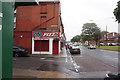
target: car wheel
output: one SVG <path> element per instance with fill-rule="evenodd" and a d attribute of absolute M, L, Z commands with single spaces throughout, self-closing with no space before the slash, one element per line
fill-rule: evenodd
<path fill-rule="evenodd" d="M 19 56 L 18 53 L 15 53 L 14 57 L 18 57 Z"/>

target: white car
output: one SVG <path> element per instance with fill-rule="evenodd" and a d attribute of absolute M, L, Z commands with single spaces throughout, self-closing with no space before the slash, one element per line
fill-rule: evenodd
<path fill-rule="evenodd" d="M 104 46 L 104 43 L 101 43 L 98 45 L 103 46 Z"/>
<path fill-rule="evenodd" d="M 89 48 L 87 49 L 96 49 L 95 45 L 91 45 L 87 47 Z"/>

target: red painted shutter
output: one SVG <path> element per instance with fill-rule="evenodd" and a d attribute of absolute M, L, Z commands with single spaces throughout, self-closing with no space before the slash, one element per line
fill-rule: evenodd
<path fill-rule="evenodd" d="M 49 40 L 35 40 L 34 43 L 34 51 L 49 51 Z"/>

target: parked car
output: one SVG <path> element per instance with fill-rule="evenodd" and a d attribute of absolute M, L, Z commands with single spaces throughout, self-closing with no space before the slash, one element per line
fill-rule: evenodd
<path fill-rule="evenodd" d="M 109 46 L 117 46 L 117 43 L 110 43 Z"/>
<path fill-rule="evenodd" d="M 119 72 L 117 73 L 110 73 L 106 74 L 106 78 L 105 76 L 104 80 L 119 80 L 120 78 L 120 73 Z"/>
<path fill-rule="evenodd" d="M 98 45 L 103 46 L 104 46 L 104 43 L 101 43 Z"/>
<path fill-rule="evenodd" d="M 24 56 L 29 56 L 29 49 L 24 48 L 19 46 L 13 46 L 13 57 Z"/>
<path fill-rule="evenodd" d="M 120 46 L 120 43 L 117 43 L 117 46 Z"/>
<path fill-rule="evenodd" d="M 95 45 L 90 45 L 89 44 L 88 49 L 96 49 Z"/>
<path fill-rule="evenodd" d="M 72 45 L 70 49 L 70 52 L 71 54 L 76 53 L 80 54 L 81 53 L 80 46 L 76 45 Z"/>
<path fill-rule="evenodd" d="M 107 46 L 110 46 L 110 43 L 107 43 Z"/>

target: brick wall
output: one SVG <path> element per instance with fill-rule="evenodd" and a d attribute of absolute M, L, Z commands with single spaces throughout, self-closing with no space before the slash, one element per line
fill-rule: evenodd
<path fill-rule="evenodd" d="M 50 3 L 44 2 L 46 3 L 41 2 L 39 6 L 19 6 L 17 9 L 16 14 L 17 12 L 16 17 L 17 17 L 16 22 L 16 27 L 15 31 L 32 31 L 32 29 L 36 30 L 40 30 L 42 28 L 46 28 L 48 30 L 59 30 L 60 26 L 60 18 L 59 14 L 60 16 L 60 11 L 59 4 L 58 2 L 54 4 L 55 3 L 50 2 L 52 3 L 48 2 Z M 35 29 L 33 28 L 38 27 Z"/>
<path fill-rule="evenodd" d="M 60 6 L 59 2 L 40 2 L 40 5 L 36 6 L 19 6 L 17 7 L 15 17 L 16 15 L 16 28 L 14 30 L 14 45 L 24 47 L 29 49 L 30 50 L 30 54 L 32 50 L 32 31 L 37 31 L 46 29 L 47 30 L 55 30 L 59 31 L 60 29 L 61 24 L 60 15 Z M 22 35 L 23 37 L 21 38 L 20 36 Z"/>
<path fill-rule="evenodd" d="M 31 54 L 32 46 L 32 38 L 31 40 L 32 35 L 31 32 L 14 32 L 14 44 L 12 45 L 16 46 L 20 46 L 26 48 L 28 48 L 30 51 Z M 22 37 L 21 38 L 21 36 L 22 36 Z"/>

